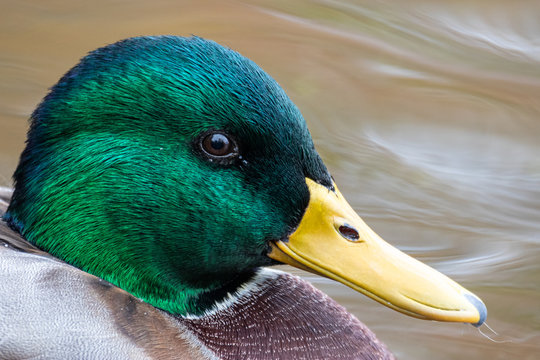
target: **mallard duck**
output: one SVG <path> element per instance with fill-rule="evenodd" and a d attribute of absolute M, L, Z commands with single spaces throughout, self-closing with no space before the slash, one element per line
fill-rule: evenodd
<path fill-rule="evenodd" d="M 326 295 L 298 277 L 266 267 L 284 263 L 334 279 L 402 313 L 425 319 L 483 324 L 487 311 L 480 299 L 450 279 L 387 244 L 368 227 L 345 200 L 316 151 L 303 117 L 279 85 L 253 62 L 231 50 L 199 37 L 158 36 L 126 39 L 91 52 L 57 82 L 32 115 L 27 142 L 14 176 L 14 190 L 0 191 L 2 220 L 0 227 L 0 359 L 392 359 L 392 354 L 362 323 Z"/>

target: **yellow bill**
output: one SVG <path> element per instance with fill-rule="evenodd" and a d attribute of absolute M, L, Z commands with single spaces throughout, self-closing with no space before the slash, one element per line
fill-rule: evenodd
<path fill-rule="evenodd" d="M 389 245 L 367 226 L 346 201 L 336 187 L 335 192 L 306 178 L 310 194 L 310 202 L 298 227 L 287 239 L 274 243 L 270 257 L 278 261 L 334 279 L 362 293 L 387 306 L 405 314 L 423 319 L 471 323 L 479 327 L 485 320 L 488 310 L 479 298 L 446 276 Z"/>

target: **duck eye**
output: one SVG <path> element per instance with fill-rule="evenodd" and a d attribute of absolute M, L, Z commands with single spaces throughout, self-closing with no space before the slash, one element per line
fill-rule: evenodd
<path fill-rule="evenodd" d="M 212 157 L 221 158 L 227 158 L 232 157 L 238 155 L 238 149 L 236 144 L 232 138 L 225 134 L 221 132 L 212 132 L 203 137 L 201 141 L 201 147 L 204 152 Z"/>

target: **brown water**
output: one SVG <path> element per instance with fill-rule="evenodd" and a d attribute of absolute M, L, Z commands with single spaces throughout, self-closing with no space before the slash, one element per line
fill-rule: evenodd
<path fill-rule="evenodd" d="M 401 359 L 540 359 L 540 1 L 473 1 L 315 1 L 46 1 L 2 1 L 0 20 L 0 185 L 8 185 L 24 141 L 28 115 L 53 83 L 87 51 L 125 37 L 148 34 L 200 35 L 234 48 L 255 61 L 280 82 L 305 115 L 320 152 L 347 198 L 364 218 L 383 238 L 450 276 L 480 296 L 490 310 L 487 322 L 499 335 L 481 329 L 499 342 L 490 341 L 471 326 L 421 321 L 396 313 L 332 281 L 304 274 L 312 282 L 346 306 L 377 333 Z"/>

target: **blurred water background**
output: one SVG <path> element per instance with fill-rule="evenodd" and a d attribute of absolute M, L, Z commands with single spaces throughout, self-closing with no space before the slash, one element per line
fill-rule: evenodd
<path fill-rule="evenodd" d="M 282 85 L 304 114 L 318 149 L 346 197 L 369 225 L 388 241 L 455 279 L 484 299 L 489 311 L 487 322 L 499 335 L 482 327 L 495 341 L 489 340 L 472 326 L 421 321 L 396 313 L 335 282 L 294 270 L 331 295 L 372 328 L 400 359 L 540 359 L 540 1 L 417 1 L 343 1 L 339 0 L 301 1 L 126 1 L 35 1 L 0 1 L 0 185 L 8 185 L 24 143 L 28 117 L 50 86 L 88 51 L 126 37 L 151 34 L 200 35 L 232 48 L 255 61 Z"/>

